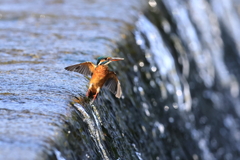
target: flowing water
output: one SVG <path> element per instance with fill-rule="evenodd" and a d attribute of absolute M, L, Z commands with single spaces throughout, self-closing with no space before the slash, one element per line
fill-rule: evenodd
<path fill-rule="evenodd" d="M 1 117 L 0 156 L 15 159 L 19 155 L 20 159 L 137 159 L 155 159 L 172 160 L 189 159 L 198 160 L 203 159 L 210 160 L 219 159 L 234 160 L 240 158 L 240 132 L 239 128 L 240 114 L 239 88 L 240 76 L 238 69 L 240 65 L 239 29 L 240 1 L 236 0 L 221 1 L 213 0 L 170 0 L 129 1 L 80 1 L 73 0 L 66 2 L 59 0 L 48 0 L 36 3 L 27 1 L 3 0 L 0 4 L 0 68 L 0 92 L 0 113 Z M 103 90 L 96 101 L 91 105 L 84 97 L 89 79 L 76 73 L 69 72 L 62 70 L 65 66 L 85 61 L 91 61 L 95 63 L 94 57 L 105 54 L 123 57 L 124 61 L 114 62 L 110 65 L 110 69 L 115 71 L 121 83 L 123 95 L 119 100 L 107 91 Z M 147 9 L 143 7 L 145 3 L 149 5 Z"/>

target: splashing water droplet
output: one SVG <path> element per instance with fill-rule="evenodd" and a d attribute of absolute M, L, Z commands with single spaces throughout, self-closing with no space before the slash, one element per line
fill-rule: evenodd
<path fill-rule="evenodd" d="M 142 67 L 144 66 L 144 62 L 139 62 L 139 66 Z"/>
<path fill-rule="evenodd" d="M 169 110 L 169 107 L 168 106 L 164 106 L 164 110 L 167 111 Z"/>
<path fill-rule="evenodd" d="M 174 118 L 173 117 L 169 117 L 169 122 L 172 123 L 174 122 Z"/>
<path fill-rule="evenodd" d="M 149 2 L 148 2 L 151 7 L 156 7 L 157 6 L 157 2 L 154 0 L 149 0 Z"/>
<path fill-rule="evenodd" d="M 156 72 L 157 70 L 158 69 L 154 66 L 152 66 L 151 69 L 152 72 Z"/>

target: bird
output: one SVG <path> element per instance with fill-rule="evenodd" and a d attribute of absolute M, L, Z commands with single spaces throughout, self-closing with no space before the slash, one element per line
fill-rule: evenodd
<path fill-rule="evenodd" d="M 93 98 L 92 102 L 97 98 L 99 91 L 100 93 L 101 88 L 105 88 L 109 90 L 111 92 L 118 98 L 120 98 L 122 94 L 122 91 L 120 83 L 115 72 L 109 70 L 107 65 L 114 61 L 117 61 L 124 60 L 124 58 L 102 56 L 101 56 L 97 58 L 97 62 L 96 65 L 91 62 L 85 62 L 78 64 L 72 65 L 64 68 L 68 71 L 72 71 L 77 72 L 86 76 L 91 76 L 87 93 L 86 92 L 86 97 Z"/>

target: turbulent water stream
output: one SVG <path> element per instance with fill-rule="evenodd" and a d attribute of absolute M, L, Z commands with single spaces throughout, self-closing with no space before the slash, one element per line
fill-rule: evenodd
<path fill-rule="evenodd" d="M 35 4 L 23 0 L 18 2 L 18 7 L 14 0 L 9 2 L 4 0 L 0 4 L 0 61 L 0 80 L 1 84 L 0 103 L 0 128 L 0 158 L 16 159 L 17 154 L 22 159 L 104 159 L 109 160 L 114 159 L 123 160 L 127 159 L 186 160 L 213 160 L 217 159 L 234 160 L 240 158 L 240 132 L 239 128 L 240 116 L 239 86 L 240 78 L 239 70 L 240 62 L 240 20 L 240 0 L 157 0 L 125 2 L 121 1 L 112 2 L 108 1 L 82 1 L 83 7 L 75 0 L 65 2 L 60 0 L 39 2 L 37 8 L 33 9 Z M 119 99 L 104 89 L 92 105 L 84 98 L 89 79 L 76 73 L 70 73 L 64 70 L 65 66 L 85 61 L 95 62 L 96 57 L 103 54 L 124 57 L 124 61 L 111 63 L 110 69 L 115 71 L 121 83 L 123 96 Z M 148 3 L 148 8 L 141 7 Z"/>

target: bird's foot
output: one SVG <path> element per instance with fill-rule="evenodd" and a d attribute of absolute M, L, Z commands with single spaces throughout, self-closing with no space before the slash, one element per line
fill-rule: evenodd
<path fill-rule="evenodd" d="M 98 94 L 94 94 L 96 95 L 93 95 L 93 100 L 95 100 L 96 99 Z"/>
<path fill-rule="evenodd" d="M 100 90 L 100 87 L 98 87 L 96 92 L 94 96 L 93 94 L 94 101 L 96 99 Z"/>
<path fill-rule="evenodd" d="M 89 97 L 90 92 L 89 88 L 86 94 L 86 97 Z"/>

